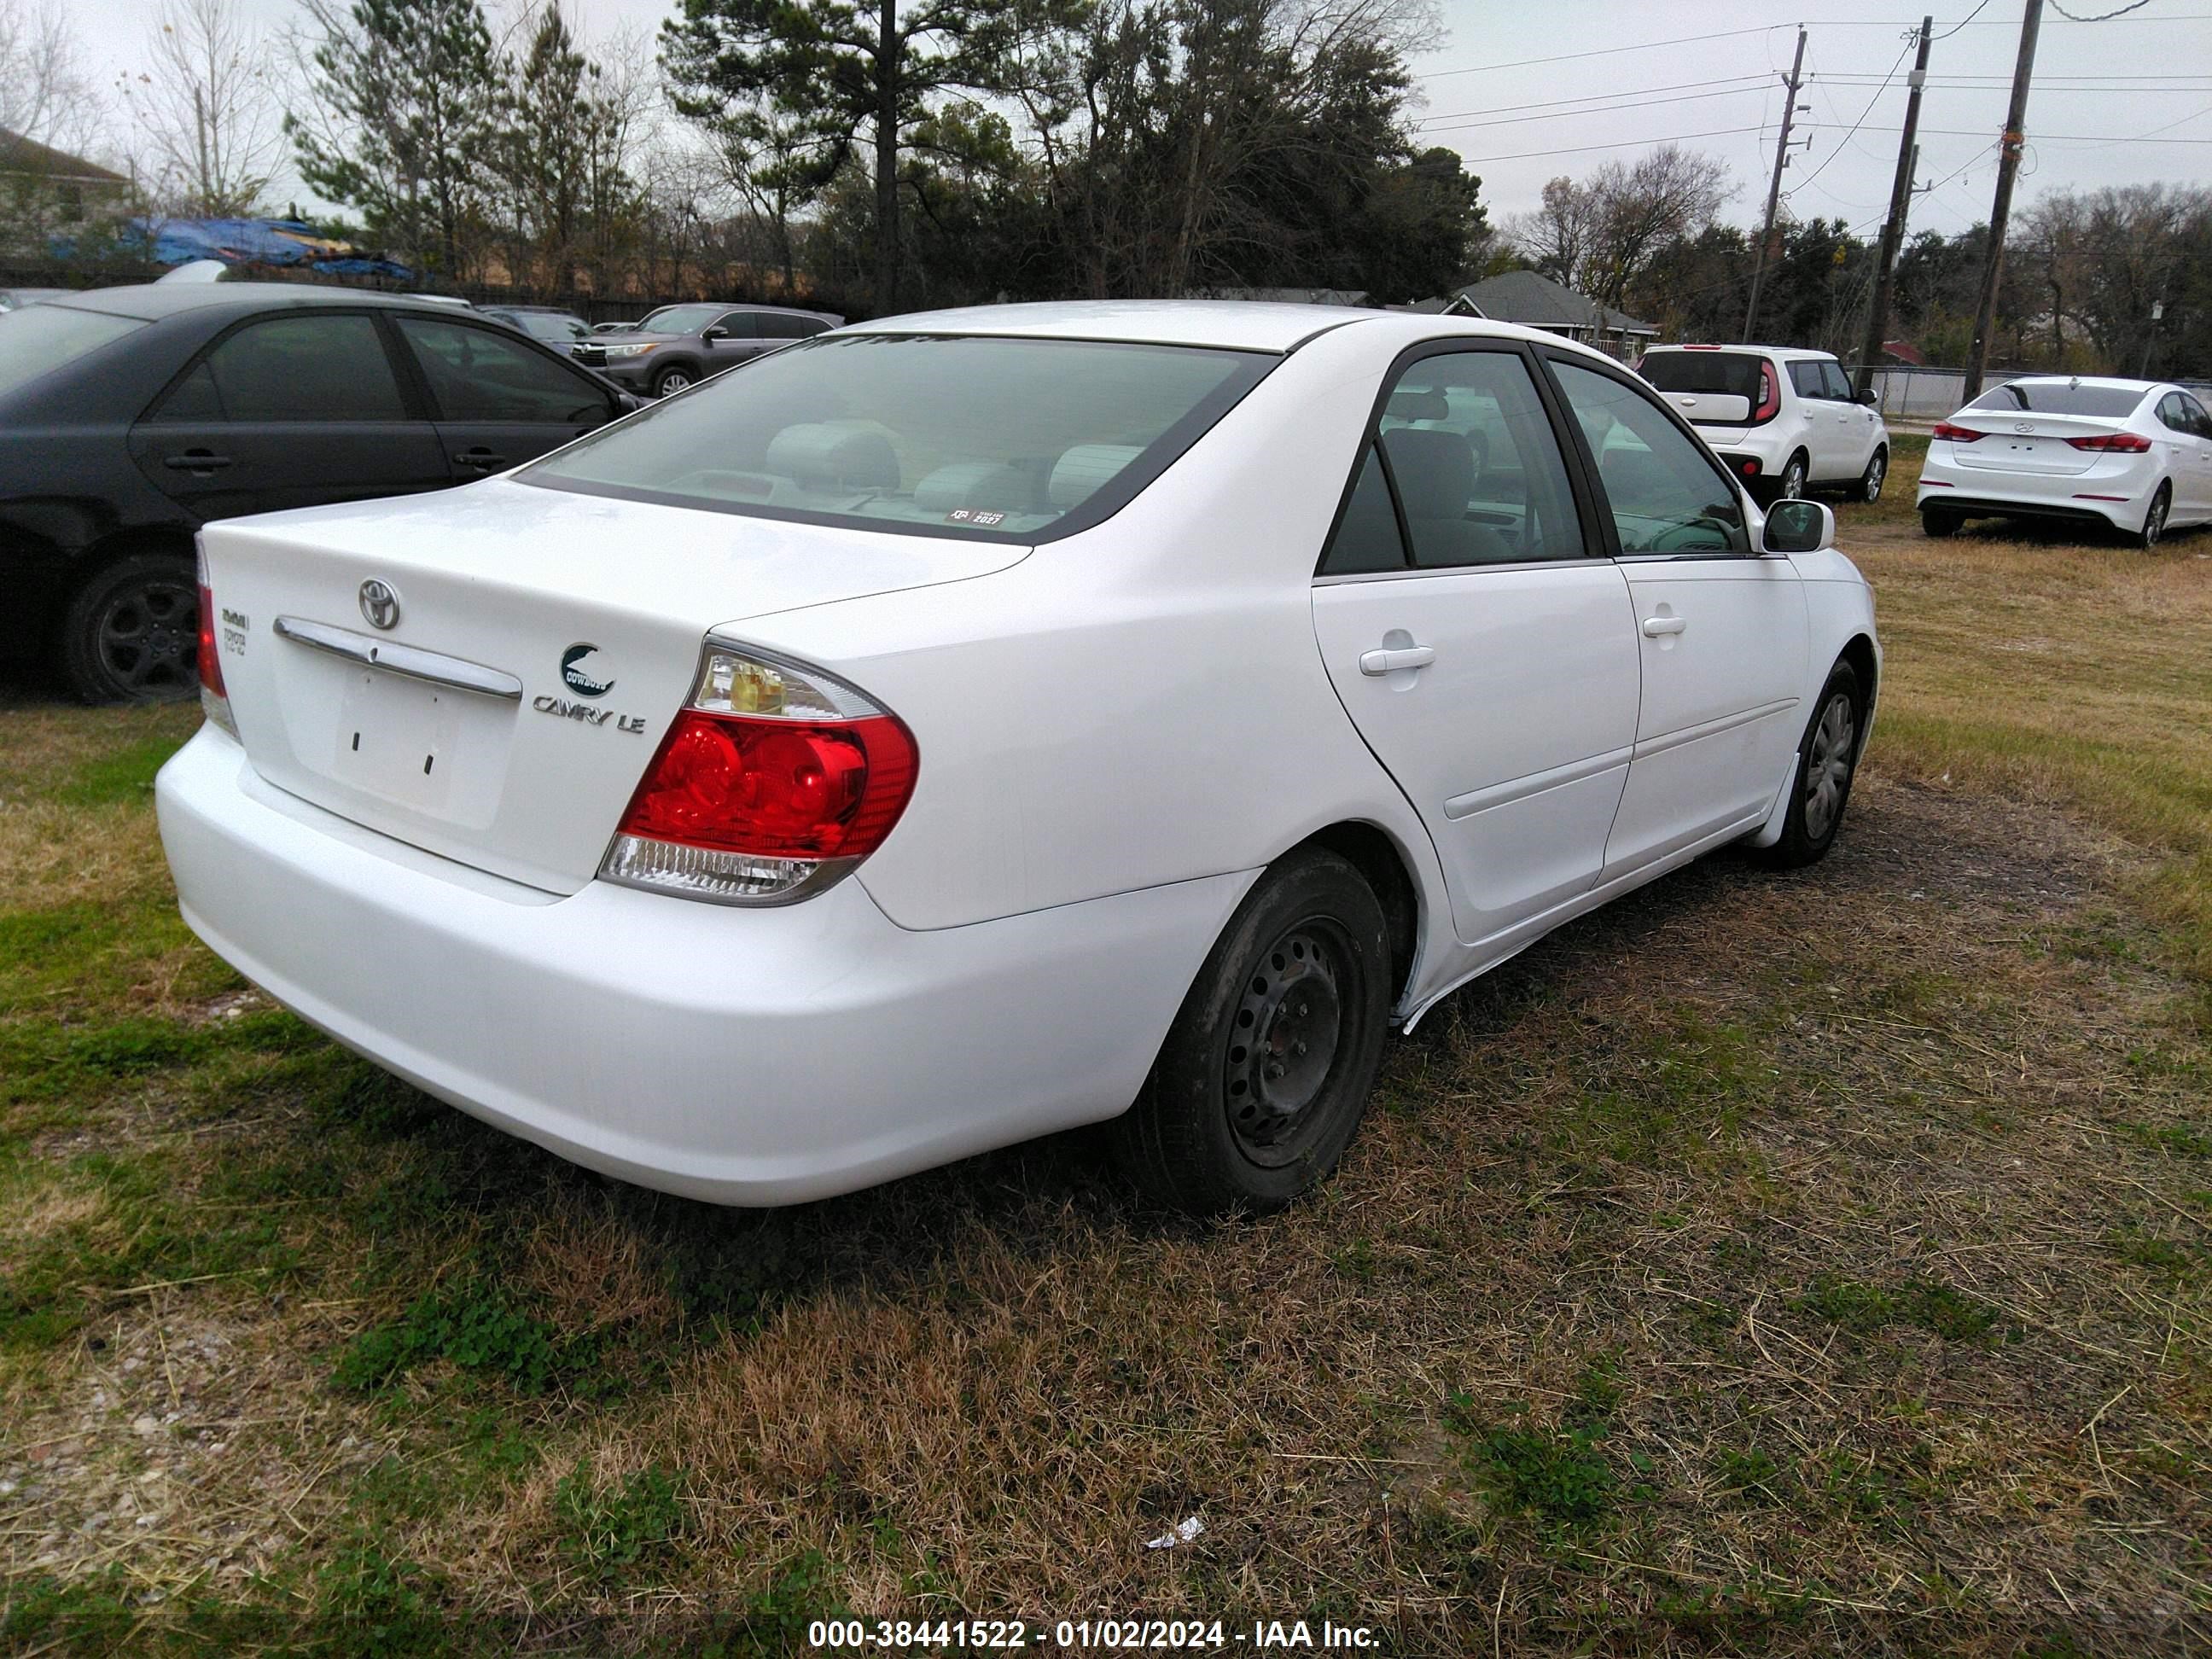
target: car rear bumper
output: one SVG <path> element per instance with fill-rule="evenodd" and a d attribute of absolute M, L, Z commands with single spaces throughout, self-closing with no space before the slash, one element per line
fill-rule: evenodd
<path fill-rule="evenodd" d="M 1923 469 L 1916 506 L 1967 516 L 2038 517 L 2100 523 L 2127 532 L 2141 526 L 2162 475 L 2143 458 L 2124 456 L 2104 457 L 2081 472 L 2069 474 L 2010 472 L 1990 468 L 1962 466 L 1932 451 Z"/>
<path fill-rule="evenodd" d="M 206 726 L 161 772 L 156 790 L 161 830 L 186 922 L 214 951 L 301 1018 L 431 1094 L 573 1161 L 636 1183 L 710 1201 L 753 1206 L 798 1202 L 851 1190 L 1011 1142 L 1115 1115 L 1133 1102 L 1187 987 L 1254 873 L 1225 874 L 957 928 L 912 933 L 890 923 L 855 880 L 785 908 L 728 908 L 596 883 L 566 898 L 519 885 L 410 848 L 285 794 L 259 778 L 228 736 Z"/>

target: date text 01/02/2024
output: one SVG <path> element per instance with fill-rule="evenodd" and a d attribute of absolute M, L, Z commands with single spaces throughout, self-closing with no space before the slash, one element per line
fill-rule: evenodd
<path fill-rule="evenodd" d="M 1381 1644 L 1378 1634 L 1367 1626 L 1339 1625 L 1325 1620 L 1316 1626 L 1304 1620 L 1255 1620 L 1239 1628 L 1220 1620 L 1106 1619 L 1071 1620 L 871 1620 L 854 1619 L 812 1621 L 808 1631 L 808 1646 L 817 1650 L 908 1651 L 1018 1650 L 1039 1646 L 1069 1651 L 1222 1651 L 1235 1647 L 1287 1653 L 1376 1650 Z"/>

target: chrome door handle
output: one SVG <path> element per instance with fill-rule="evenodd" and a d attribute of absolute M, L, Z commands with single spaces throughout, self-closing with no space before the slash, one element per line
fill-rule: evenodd
<path fill-rule="evenodd" d="M 1686 618 L 1670 616 L 1660 616 L 1644 619 L 1641 624 L 1641 630 L 1644 636 L 1656 639 L 1664 636 L 1683 634 L 1686 628 Z"/>
<path fill-rule="evenodd" d="M 1406 648 L 1371 650 L 1362 654 L 1358 659 L 1361 673 L 1371 677 L 1382 677 L 1400 670 L 1417 670 L 1431 665 L 1436 658 L 1434 649 L 1421 645 Z"/>

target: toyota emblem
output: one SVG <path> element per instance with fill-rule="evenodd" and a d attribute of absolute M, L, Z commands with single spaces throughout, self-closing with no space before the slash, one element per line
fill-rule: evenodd
<path fill-rule="evenodd" d="M 358 592 L 359 608 L 365 619 L 373 626 L 381 630 L 388 630 L 395 627 L 400 615 L 400 599 L 395 589 L 382 580 L 371 578 L 362 582 Z"/>

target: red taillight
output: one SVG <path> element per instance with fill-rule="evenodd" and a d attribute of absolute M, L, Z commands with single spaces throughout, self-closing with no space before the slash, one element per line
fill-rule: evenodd
<path fill-rule="evenodd" d="M 1931 430 L 1931 438 L 1959 443 L 1972 443 L 1989 434 L 1976 429 L 1961 427 L 1948 422 L 1937 422 Z"/>
<path fill-rule="evenodd" d="M 1754 424 L 1772 419 L 1779 411 L 1778 381 L 1770 365 L 1762 363 L 1760 372 L 1759 400 L 1751 417 Z"/>
<path fill-rule="evenodd" d="M 2068 445 L 2076 450 L 2097 453 L 2141 453 L 2148 452 L 2153 446 L 2147 437 L 2129 431 L 2112 434 L 2066 439 Z"/>
<path fill-rule="evenodd" d="M 210 588 L 203 577 L 198 590 L 198 642 L 197 651 L 198 679 L 203 690 L 218 698 L 227 697 L 219 654 L 216 610 Z"/>
<path fill-rule="evenodd" d="M 915 747 L 902 725 L 888 714 L 821 724 L 685 710 L 672 726 L 620 824 L 621 834 L 754 858 L 817 860 L 864 856 L 878 846 L 902 811 L 915 781 Z"/>
<path fill-rule="evenodd" d="M 635 793 L 600 868 L 603 878 L 629 885 L 725 903 L 772 904 L 792 902 L 832 884 L 880 845 L 900 817 L 916 784 L 917 751 L 906 725 L 856 689 L 821 671 L 709 639 L 690 699 L 675 719 Z"/>

